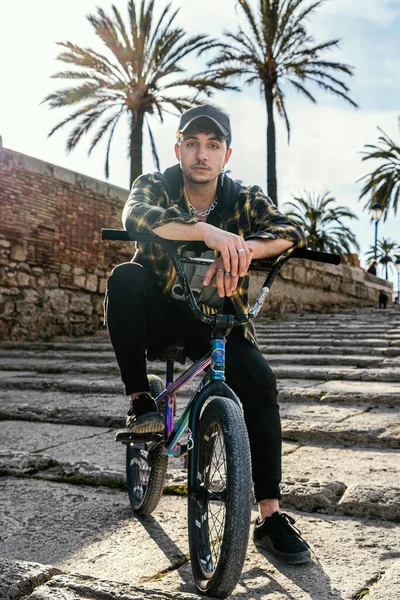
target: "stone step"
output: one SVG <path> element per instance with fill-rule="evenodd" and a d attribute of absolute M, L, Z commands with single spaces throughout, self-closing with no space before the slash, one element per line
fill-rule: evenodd
<path fill-rule="evenodd" d="M 327 345 L 331 346 L 350 347 L 354 348 L 355 344 L 354 339 L 344 338 L 331 338 L 322 335 L 311 339 L 313 338 L 306 338 L 303 336 L 286 338 L 277 336 L 276 338 L 257 336 L 257 340 L 259 344 L 266 347 L 270 344 L 274 345 L 278 344 L 282 346 L 290 346 L 294 345 L 299 346 L 308 346 L 312 345 L 316 346 Z M 393 347 L 393 344 L 387 343 L 387 340 L 370 338 L 356 341 L 357 347 L 361 348 L 370 347 L 374 348 L 377 347 L 382 348 Z"/>
<path fill-rule="evenodd" d="M 76 363 L 72 361 L 35 359 L 31 358 L 16 364 L 12 359 L 2 359 L 2 375 L 0 379 L 0 387 L 10 386 L 16 387 L 23 382 L 37 389 L 36 378 L 32 373 L 46 374 L 50 382 L 50 375 L 55 374 L 63 376 L 60 385 L 68 385 L 68 390 L 78 374 L 86 374 L 103 381 L 106 376 L 119 376 L 119 370 L 115 362 L 95 363 Z M 295 360 L 289 360 L 287 365 L 280 363 L 271 356 L 275 373 L 278 378 L 325 379 L 323 380 L 338 379 L 370 381 L 400 382 L 400 367 L 395 366 L 399 363 L 395 358 L 393 363 L 383 364 L 381 368 L 375 365 L 369 367 L 367 357 L 363 365 L 359 368 L 350 364 L 346 366 L 331 364 L 338 362 L 334 359 L 323 361 L 327 364 L 319 364 L 311 358 L 304 364 L 294 364 Z M 151 366 L 151 371 L 157 374 L 165 374 L 165 363 L 154 361 Z M 177 363 L 175 367 L 176 374 L 182 372 L 185 368 Z M 13 373 L 20 376 L 9 377 Z M 91 384 L 96 385 L 95 380 Z"/>
<path fill-rule="evenodd" d="M 278 378 L 284 378 L 321 379 L 330 380 L 335 379 L 339 380 L 370 381 L 400 382 L 400 368 L 393 367 L 381 368 L 360 368 L 349 366 L 345 367 L 325 365 L 305 366 L 307 365 L 276 365 L 273 370 Z"/>
<path fill-rule="evenodd" d="M 297 402 L 281 402 L 282 425 L 285 439 L 292 441 L 311 441 L 350 442 L 367 446 L 395 448 L 400 446 L 400 427 L 398 417 L 398 405 L 387 403 L 386 407 L 380 407 L 376 402 L 369 404 L 361 402 L 357 405 L 340 402 L 327 402 L 323 394 L 319 391 L 319 399 L 314 399 L 312 393 L 300 396 Z M 124 426 L 127 401 L 123 402 L 117 397 L 111 398 L 106 395 L 76 397 L 72 394 L 62 396 L 49 393 L 38 398 L 31 392 L 23 394 L 20 401 L 10 392 L 6 392 L 2 404 L 0 430 L 5 432 L 11 421 L 5 419 L 17 420 L 16 431 L 24 422 L 33 421 L 74 425 L 82 425 L 106 428 L 119 428 Z M 188 397 L 183 395 L 178 398 L 178 417 L 187 402 Z M 71 402 L 64 402 L 71 397 Z M 28 422 L 28 427 L 34 425 Z"/>
<path fill-rule="evenodd" d="M 330 380 L 326 382 L 315 380 L 307 380 L 284 379 L 278 380 L 279 402 L 301 402 L 305 400 L 333 404 L 339 403 L 348 406 L 359 406 L 363 404 L 370 406 L 380 406 L 387 405 L 395 407 L 400 405 L 400 384 L 371 381 Z"/>
<path fill-rule="evenodd" d="M 330 354 L 308 354 L 304 351 L 303 353 L 295 354 L 290 353 L 286 354 L 269 353 L 267 348 L 263 353 L 266 359 L 271 366 L 290 364 L 294 366 L 297 365 L 334 365 L 345 366 L 368 367 L 382 368 L 391 367 L 400 367 L 400 360 L 393 358 L 385 358 L 381 356 L 374 356 L 352 355 L 340 354 L 336 355 Z"/>
<path fill-rule="evenodd" d="M 381 357 L 400 355 L 400 349 L 390 349 L 385 346 L 378 347 L 376 346 L 367 346 L 357 345 L 357 347 L 338 345 L 311 345 L 311 343 L 302 345 L 285 344 L 284 342 L 278 344 L 272 343 L 259 343 L 259 347 L 265 355 L 278 354 L 300 354 L 315 355 L 319 354 L 330 355 L 356 355 Z M 393 354 L 390 354 L 390 350 L 393 350 Z"/>
<path fill-rule="evenodd" d="M 307 337 L 312 336 L 324 335 L 331 336 L 352 337 L 363 338 L 368 337 L 381 338 L 381 337 L 394 340 L 398 340 L 400 336 L 400 330 L 388 330 L 383 328 L 379 329 L 356 328 L 340 327 L 327 327 L 323 325 L 320 327 L 315 327 L 305 326 L 303 327 L 296 325 L 282 329 L 280 328 L 262 327 L 256 327 L 257 332 L 261 335 L 278 336 L 303 335 Z"/>
<path fill-rule="evenodd" d="M 83 350 L 83 352 L 79 346 L 77 346 L 67 351 L 65 350 L 54 350 L 38 351 L 34 349 L 27 350 L 21 349 L 15 349 L 11 350 L 0 347 L 0 366 L 7 364 L 7 361 L 12 360 L 19 362 L 23 365 L 25 360 L 29 360 L 36 359 L 41 360 L 78 361 L 86 362 L 87 361 L 104 362 L 111 361 L 115 361 L 115 354 L 111 348 L 107 350 L 100 352 L 92 350 Z"/>
<path fill-rule="evenodd" d="M 61 379 L 55 376 L 29 378 L 23 374 L 18 374 L 13 377 L 0 378 L 0 386 L 2 399 L 0 407 L 0 419 L 16 419 L 20 420 L 90 425 L 106 427 L 122 427 L 127 404 L 119 378 L 97 379 L 90 380 L 89 376 L 79 379 Z M 280 404 L 308 402 L 316 405 L 320 403 L 336 405 L 340 404 L 351 407 L 358 411 L 365 405 L 375 407 L 383 406 L 396 407 L 400 406 L 400 383 L 332 380 L 328 382 L 318 380 L 283 379 L 278 381 L 279 399 Z M 178 395 L 178 415 L 198 384 L 200 376 L 188 383 Z"/>
<path fill-rule="evenodd" d="M 35 560 L 44 564 L 50 564 L 69 575 L 47 574 L 48 582 L 40 585 L 31 596 L 31 600 L 49 600 L 56 597 L 81 600 L 91 597 L 96 600 L 121 597 L 131 600 L 131 586 L 143 586 L 157 598 L 164 600 L 163 592 L 173 599 L 177 591 L 188 595 L 195 592 L 188 557 L 186 499 L 165 495 L 150 520 L 131 518 L 125 491 L 121 491 L 5 477 L 2 482 L 8 496 L 2 496 L 1 527 L 8 535 L 0 541 L 0 554 L 8 559 Z M 338 592 L 342 598 L 351 599 L 367 588 L 378 572 L 387 572 L 395 566 L 398 528 L 395 523 L 335 515 L 295 513 L 296 523 L 317 556 L 305 568 L 278 564 L 266 553 L 258 551 L 250 541 L 241 580 L 231 597 L 240 600 L 256 597 L 264 599 L 271 595 L 278 600 L 290 598 L 327 600 Z M 139 589 L 135 588 L 135 600 L 141 598 Z M 30 544 L 25 543 L 29 534 Z"/>
<path fill-rule="evenodd" d="M 76 484 L 97 485 L 113 488 L 123 488 L 125 484 L 125 446 L 114 442 L 115 431 L 94 427 L 8 421 L 1 425 L 0 470 L 1 476 L 33 477 L 38 479 Z M 375 507 L 375 512 L 370 508 L 368 514 L 371 518 L 400 519 L 400 503 L 395 491 L 396 477 L 400 467 L 400 455 L 395 450 L 366 448 L 352 443 L 351 449 L 343 445 L 329 446 L 323 437 L 319 445 L 283 443 L 283 491 L 284 501 L 299 509 L 314 513 L 317 508 L 324 513 L 336 512 L 339 499 L 347 489 L 361 489 L 367 480 L 371 488 L 392 490 Z M 182 471 L 183 458 L 169 458 L 169 489 L 175 485 L 177 469 L 180 483 L 186 483 L 186 471 Z M 322 496 L 327 485 L 334 495 L 326 502 Z M 26 451 L 28 438 L 30 452 Z M 290 496 L 285 501 L 285 493 Z"/>
<path fill-rule="evenodd" d="M 288 441 L 303 443 L 350 443 L 368 447 L 395 448 L 400 448 L 400 421 L 398 417 L 398 411 L 397 407 L 374 408 L 366 406 L 361 410 L 352 407 L 337 405 L 325 404 L 321 403 L 315 405 L 308 403 L 286 403 L 281 406 L 281 411 L 283 438 Z"/>

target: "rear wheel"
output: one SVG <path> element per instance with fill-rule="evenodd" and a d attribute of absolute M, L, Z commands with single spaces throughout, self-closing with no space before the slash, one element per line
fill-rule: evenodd
<path fill-rule="evenodd" d="M 160 442 L 147 442 L 140 444 L 135 443 L 127 445 L 126 454 L 126 474 L 128 493 L 132 508 L 135 513 L 143 515 L 149 515 L 154 511 L 157 506 L 163 491 L 164 481 L 168 463 L 168 457 L 162 454 L 162 442 L 160 438 Z M 152 375 L 148 376 L 151 396 L 157 397 L 164 389 L 164 385 L 162 381 L 159 377 Z"/>
<path fill-rule="evenodd" d="M 214 397 L 206 405 L 201 415 L 198 429 L 194 436 L 194 463 L 193 486 L 188 501 L 188 520 L 190 553 L 193 573 L 198 589 L 205 594 L 219 598 L 226 598 L 234 589 L 242 571 L 248 543 L 252 502 L 251 460 L 247 431 L 240 407 L 229 399 Z"/>

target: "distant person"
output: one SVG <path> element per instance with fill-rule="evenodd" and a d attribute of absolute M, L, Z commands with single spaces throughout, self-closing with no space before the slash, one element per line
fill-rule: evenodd
<path fill-rule="evenodd" d="M 377 263 L 375 260 L 370 266 L 367 271 L 369 273 L 374 275 L 375 277 L 377 274 Z"/>
<path fill-rule="evenodd" d="M 379 308 L 386 308 L 388 300 L 388 298 L 387 294 L 383 291 L 381 290 L 379 294 Z"/>

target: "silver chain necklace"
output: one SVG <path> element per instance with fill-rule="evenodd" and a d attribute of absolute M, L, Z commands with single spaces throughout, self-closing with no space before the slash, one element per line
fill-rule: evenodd
<path fill-rule="evenodd" d="M 216 206 L 217 204 L 217 198 L 215 198 L 213 202 L 209 208 L 203 211 L 199 211 L 193 206 L 188 198 L 187 197 L 191 214 L 201 217 L 207 217 Z"/>

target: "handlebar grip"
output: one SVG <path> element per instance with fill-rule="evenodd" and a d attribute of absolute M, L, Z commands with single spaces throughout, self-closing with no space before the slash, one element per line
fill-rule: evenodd
<path fill-rule="evenodd" d="M 298 258 L 337 265 L 341 264 L 341 256 L 337 254 L 323 252 L 310 250 L 301 248 L 302 249 L 295 249 L 289 258 Z"/>
<path fill-rule="evenodd" d="M 125 230 L 111 229 L 107 229 L 103 228 L 101 231 L 101 240 L 124 241 L 137 241 L 150 242 L 152 237 L 151 235 L 147 234 L 141 234 L 137 233 L 131 234 Z"/>

